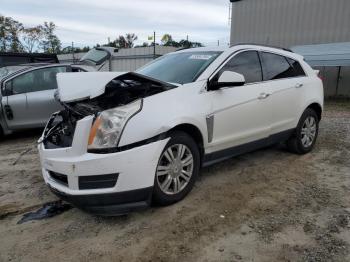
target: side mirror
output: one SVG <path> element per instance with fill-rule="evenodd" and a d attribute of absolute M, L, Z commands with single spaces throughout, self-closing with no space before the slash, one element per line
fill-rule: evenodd
<path fill-rule="evenodd" d="M 241 86 L 245 84 L 245 77 L 241 74 L 235 72 L 229 71 L 224 71 L 220 76 L 218 80 L 209 84 L 208 90 L 217 90 L 224 87 L 228 87 Z"/>

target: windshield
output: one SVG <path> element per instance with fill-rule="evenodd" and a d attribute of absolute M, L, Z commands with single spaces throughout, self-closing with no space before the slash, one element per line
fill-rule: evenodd
<path fill-rule="evenodd" d="M 27 68 L 27 66 L 9 66 L 7 67 L 1 67 L 0 70 L 0 81 L 6 77 L 14 73 L 23 69 Z"/>
<path fill-rule="evenodd" d="M 205 69 L 223 52 L 212 51 L 202 52 L 192 52 L 174 53 L 160 57 L 160 58 L 136 71 L 138 73 L 160 80 L 166 82 L 184 84 L 194 82 Z"/>
<path fill-rule="evenodd" d="M 81 62 L 85 61 L 89 61 L 94 63 L 94 64 L 98 65 L 102 63 L 109 58 L 110 54 L 107 51 L 98 49 L 93 49 L 86 53 L 80 60 Z"/>

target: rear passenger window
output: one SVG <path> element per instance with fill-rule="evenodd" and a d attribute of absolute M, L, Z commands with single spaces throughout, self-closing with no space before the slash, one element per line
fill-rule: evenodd
<path fill-rule="evenodd" d="M 259 57 L 257 52 L 255 51 L 247 51 L 245 52 L 239 53 L 239 54 L 235 56 L 229 61 L 228 61 L 220 71 L 218 75 L 219 77 L 223 71 L 230 71 L 242 74 L 245 78 L 247 84 L 248 83 L 258 82 L 262 81 L 262 72 Z"/>
<path fill-rule="evenodd" d="M 284 56 L 282 56 L 270 53 L 263 52 L 261 53 L 263 65 L 264 80 L 272 80 L 286 78 L 295 77 L 295 73 L 294 69 Z"/>
<path fill-rule="evenodd" d="M 287 58 L 288 61 L 292 66 L 294 70 L 295 77 L 300 76 L 304 76 L 306 75 L 302 67 L 299 62 L 296 61 L 290 58 Z"/>

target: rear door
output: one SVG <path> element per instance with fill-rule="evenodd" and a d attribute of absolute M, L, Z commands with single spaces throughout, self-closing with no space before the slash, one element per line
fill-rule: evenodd
<path fill-rule="evenodd" d="M 32 71 L 34 79 L 34 83 L 27 92 L 27 115 L 32 127 L 40 127 L 45 125 L 51 114 L 61 109 L 61 105 L 55 100 L 54 95 L 57 88 L 57 84 L 56 77 L 57 73 L 67 72 L 68 67 L 64 66 L 57 66 L 55 67 L 51 67 L 39 69 Z"/>
<path fill-rule="evenodd" d="M 270 95 L 269 99 L 271 105 L 269 114 L 270 116 L 271 134 L 276 134 L 294 128 L 298 117 L 300 99 L 303 91 L 304 85 L 305 74 L 302 68 L 298 62 L 290 58 L 277 54 L 264 51 L 260 53 L 262 62 L 264 81 L 268 89 L 267 91 Z"/>

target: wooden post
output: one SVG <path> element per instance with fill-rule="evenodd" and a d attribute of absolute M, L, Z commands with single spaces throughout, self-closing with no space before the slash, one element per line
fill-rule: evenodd
<path fill-rule="evenodd" d="M 341 70 L 341 66 L 338 66 L 337 82 L 336 87 L 336 91 L 335 96 L 338 96 L 338 91 L 340 78 Z"/>

